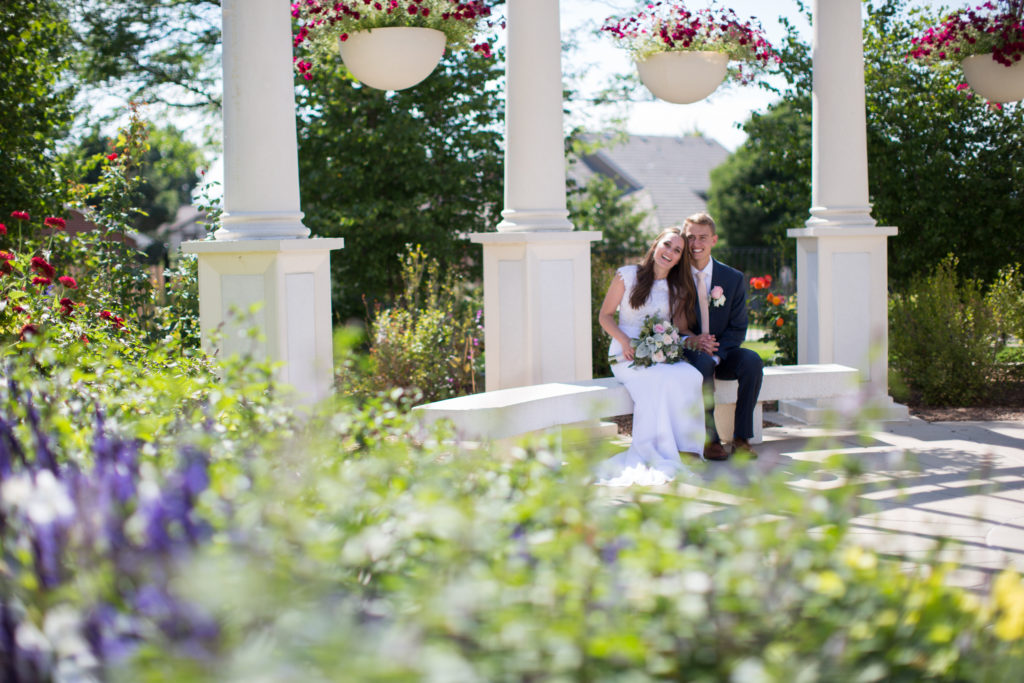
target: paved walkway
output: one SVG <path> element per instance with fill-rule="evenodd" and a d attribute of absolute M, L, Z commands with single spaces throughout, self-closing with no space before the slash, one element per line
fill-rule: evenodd
<path fill-rule="evenodd" d="M 738 480 L 764 471 L 785 470 L 796 461 L 822 462 L 819 476 L 792 481 L 792 485 L 814 489 L 842 485 L 841 474 L 825 468 L 824 459 L 837 452 L 855 454 L 864 465 L 863 497 L 875 502 L 875 512 L 853 519 L 852 531 L 865 546 L 911 559 L 928 557 L 942 537 L 950 540 L 938 555 L 961 565 L 949 578 L 953 583 L 974 590 L 988 592 L 991 578 L 1011 564 L 1024 574 L 1024 422 L 951 422 L 929 423 L 914 417 L 905 422 L 886 423 L 864 431 L 829 431 L 802 426 L 776 414 L 765 413 L 765 420 L 784 425 L 764 429 L 764 442 L 757 448 L 761 457 L 748 468 L 737 468 L 730 462 L 708 463 L 705 475 L 709 481 L 724 475 Z"/>

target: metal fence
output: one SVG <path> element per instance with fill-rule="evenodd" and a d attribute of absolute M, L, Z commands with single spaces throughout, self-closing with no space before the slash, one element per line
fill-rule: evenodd
<path fill-rule="evenodd" d="M 786 253 L 782 248 L 768 247 L 716 247 L 713 253 L 715 259 L 742 271 L 748 278 L 758 276 L 771 275 L 773 279 L 772 291 L 785 295 L 793 294 L 796 290 L 795 270 L 793 266 L 795 259 L 795 244 L 786 246 L 792 253 Z"/>

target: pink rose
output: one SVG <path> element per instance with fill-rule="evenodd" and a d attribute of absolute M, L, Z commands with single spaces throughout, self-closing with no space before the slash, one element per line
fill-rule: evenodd
<path fill-rule="evenodd" d="M 660 334 L 664 333 L 665 329 L 664 325 L 660 324 L 655 324 L 653 328 L 654 333 L 659 334 Z"/>
<path fill-rule="evenodd" d="M 724 292 L 721 286 L 716 286 L 711 289 L 710 294 L 710 298 L 719 298 L 723 296 Z"/>

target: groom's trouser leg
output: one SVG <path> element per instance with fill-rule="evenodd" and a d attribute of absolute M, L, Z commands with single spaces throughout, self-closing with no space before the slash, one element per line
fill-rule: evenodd
<path fill-rule="evenodd" d="M 750 349 L 740 348 L 731 351 L 725 360 L 714 371 L 715 377 L 722 379 L 738 379 L 737 398 L 735 413 L 733 438 L 748 440 L 754 436 L 753 416 L 763 379 L 763 364 L 759 355 Z"/>
<path fill-rule="evenodd" d="M 688 361 L 701 372 L 703 379 L 702 391 L 705 410 L 706 443 L 714 443 L 720 441 L 714 418 L 714 387 L 715 363 L 711 356 L 706 353 L 686 349 L 684 354 Z"/>

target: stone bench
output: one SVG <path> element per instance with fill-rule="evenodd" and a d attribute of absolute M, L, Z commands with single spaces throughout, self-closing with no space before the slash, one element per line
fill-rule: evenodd
<path fill-rule="evenodd" d="M 560 382 L 511 388 L 458 397 L 417 406 L 413 412 L 427 425 L 439 420 L 450 419 L 459 438 L 496 440 L 554 427 L 592 421 L 598 418 L 629 414 L 633 412 L 633 403 L 626 388 L 613 377 L 574 382 Z M 769 366 L 764 369 L 764 379 L 754 417 L 754 443 L 762 440 L 762 401 L 832 398 L 857 392 L 859 372 L 855 368 L 834 364 L 807 364 L 787 366 Z M 733 380 L 715 380 L 716 425 L 723 441 L 731 439 L 738 381 Z"/>

